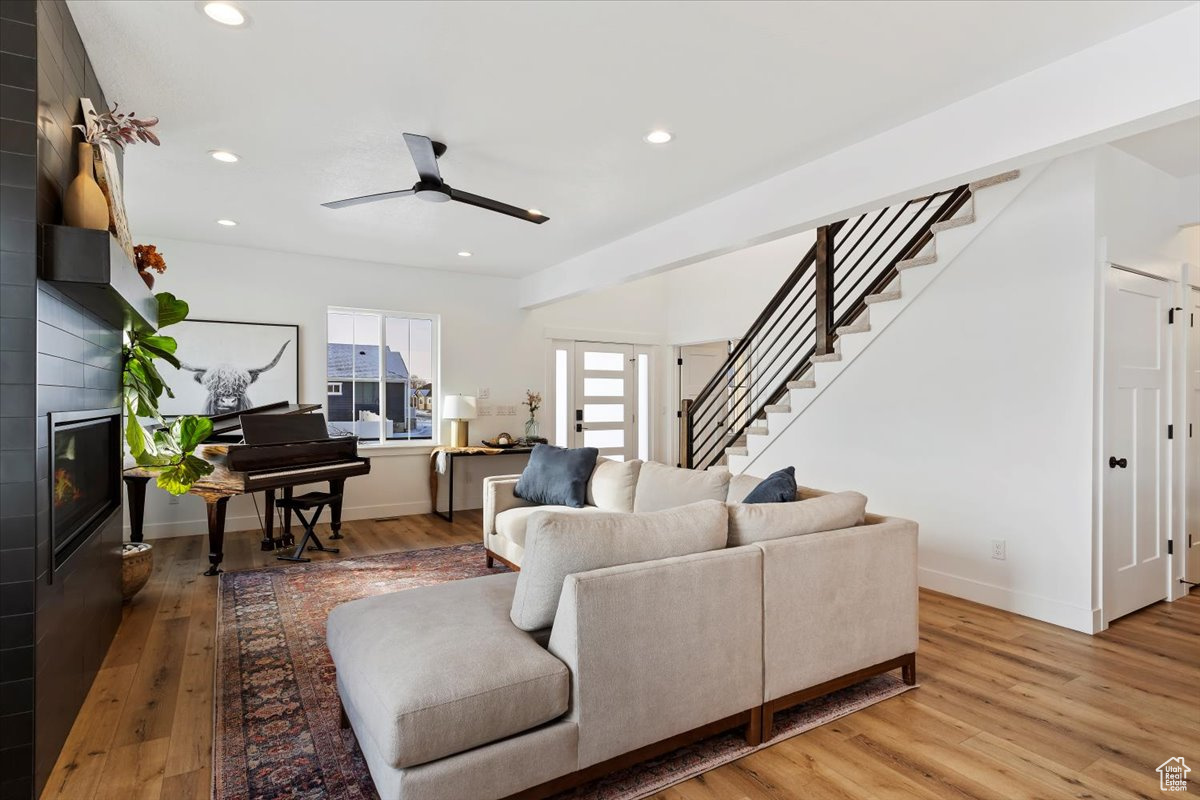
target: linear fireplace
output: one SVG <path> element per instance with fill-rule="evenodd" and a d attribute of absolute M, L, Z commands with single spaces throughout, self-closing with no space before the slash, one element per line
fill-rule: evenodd
<path fill-rule="evenodd" d="M 121 412 L 119 408 L 88 411 L 49 413 L 50 565 L 48 580 L 53 581 L 54 572 L 114 513 L 120 509 L 121 439 Z"/>

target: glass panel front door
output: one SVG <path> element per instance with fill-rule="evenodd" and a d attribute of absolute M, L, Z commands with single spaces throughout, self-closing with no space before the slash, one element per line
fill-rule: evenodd
<path fill-rule="evenodd" d="M 589 446 L 598 448 L 601 456 L 621 460 L 637 458 L 636 397 L 636 362 L 632 345 L 626 345 L 577 342 L 575 358 L 573 429 L 572 446 L 578 447 Z"/>

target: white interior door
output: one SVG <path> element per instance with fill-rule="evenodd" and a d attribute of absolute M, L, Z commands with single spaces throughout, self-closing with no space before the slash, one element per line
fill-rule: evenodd
<path fill-rule="evenodd" d="M 728 343 L 723 341 L 702 344 L 681 346 L 679 350 L 680 366 L 680 400 L 694 399 L 712 378 L 724 363 L 728 355 Z"/>
<path fill-rule="evenodd" d="M 1170 384 L 1170 343 L 1168 316 L 1171 286 L 1166 282 L 1115 268 L 1109 268 L 1106 294 L 1104 424 L 1103 475 L 1104 506 L 1103 513 L 1104 615 L 1109 621 L 1167 597 L 1169 560 L 1167 556 L 1169 477 L 1166 431 Z"/>
<path fill-rule="evenodd" d="M 1187 430 L 1182 440 L 1186 449 L 1184 482 L 1186 526 L 1185 543 L 1187 547 L 1186 579 L 1200 584 L 1200 323 L 1200 289 L 1193 289 L 1188 293 L 1189 353 L 1186 375 Z"/>
<path fill-rule="evenodd" d="M 629 460 L 637 457 L 636 380 L 634 347 L 630 345 L 576 342 L 574 386 L 575 407 L 573 447 L 598 447 L 600 455 L 616 460 Z"/>

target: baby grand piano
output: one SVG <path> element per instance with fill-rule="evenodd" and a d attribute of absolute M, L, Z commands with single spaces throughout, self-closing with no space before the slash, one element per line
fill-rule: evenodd
<path fill-rule="evenodd" d="M 278 403 L 212 417 L 213 431 L 208 440 L 197 448 L 197 454 L 214 465 L 214 471 L 194 484 L 188 493 L 202 497 L 207 505 L 210 566 L 204 575 L 218 575 L 222 561 L 226 506 L 231 496 L 263 491 L 265 495 L 263 551 L 294 545 L 290 530 L 290 511 L 285 511 L 283 530 L 278 538 L 274 536 L 274 514 L 275 492 L 282 489 L 287 498 L 295 486 L 328 480 L 331 493 L 341 494 L 346 478 L 370 473 L 370 460 L 357 455 L 357 436 L 329 437 L 323 414 L 312 414 L 322 406 Z M 146 487 L 156 471 L 136 466 L 123 472 L 130 510 L 131 540 L 142 542 Z M 333 538 L 340 538 L 341 500 L 331 506 Z"/>

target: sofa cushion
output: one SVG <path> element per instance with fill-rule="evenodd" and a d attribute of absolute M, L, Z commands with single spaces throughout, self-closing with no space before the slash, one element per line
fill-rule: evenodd
<path fill-rule="evenodd" d="M 737 474 L 732 476 L 729 485 L 727 496 L 727 503 L 740 503 L 758 484 L 762 482 L 762 478 L 746 474 Z"/>
<path fill-rule="evenodd" d="M 622 462 L 600 457 L 597 462 L 587 487 L 587 503 L 602 510 L 629 513 L 634 511 L 635 491 L 642 462 L 637 460 Z"/>
<path fill-rule="evenodd" d="M 748 504 L 794 502 L 797 498 L 797 486 L 795 478 L 795 468 L 790 466 L 773 473 L 753 488 L 744 498 L 742 502 Z"/>
<path fill-rule="evenodd" d="M 563 505 L 578 508 L 585 506 L 587 494 L 587 484 L 595 468 L 598 452 L 597 448 L 591 447 L 568 449 L 545 444 L 538 444 L 534 448 L 514 490 L 516 497 L 535 503 L 547 505 Z"/>
<path fill-rule="evenodd" d="M 855 492 L 841 492 L 788 503 L 733 504 L 728 506 L 729 524 L 728 545 L 734 547 L 769 540 L 856 526 L 863 522 L 867 497 Z"/>
<path fill-rule="evenodd" d="M 568 506 L 552 505 L 550 506 L 530 506 L 510 509 L 497 515 L 495 519 L 496 533 L 523 547 L 526 541 L 528 523 L 531 516 L 537 512 L 550 511 L 572 514 L 581 514 L 600 513 L 600 509 L 593 506 L 585 506 L 581 508 L 572 508 Z"/>
<path fill-rule="evenodd" d="M 566 666 L 540 646 L 531 635 L 514 627 L 508 618 L 517 576 L 510 573 L 442 583 L 366 598 L 337 606 L 328 617 L 327 639 L 338 673 L 338 682 L 349 698 L 367 732 L 392 768 L 405 768 L 425 763 L 525 731 L 562 715 L 568 708 L 569 678 Z"/>
<path fill-rule="evenodd" d="M 687 505 L 705 500 L 718 500 L 724 502 L 727 498 L 731 475 L 727 469 L 714 469 L 703 471 L 671 467 L 655 462 L 645 462 L 640 468 L 634 502 L 634 512 L 652 512 Z"/>
<path fill-rule="evenodd" d="M 520 629 L 532 631 L 552 625 L 565 578 L 569 575 L 601 568 L 684 555 L 723 548 L 727 540 L 728 518 L 724 503 L 710 500 L 686 506 L 641 515 L 604 512 L 586 515 L 545 512 L 532 515 L 526 534 L 525 552 L 512 603 L 511 620 Z"/>

